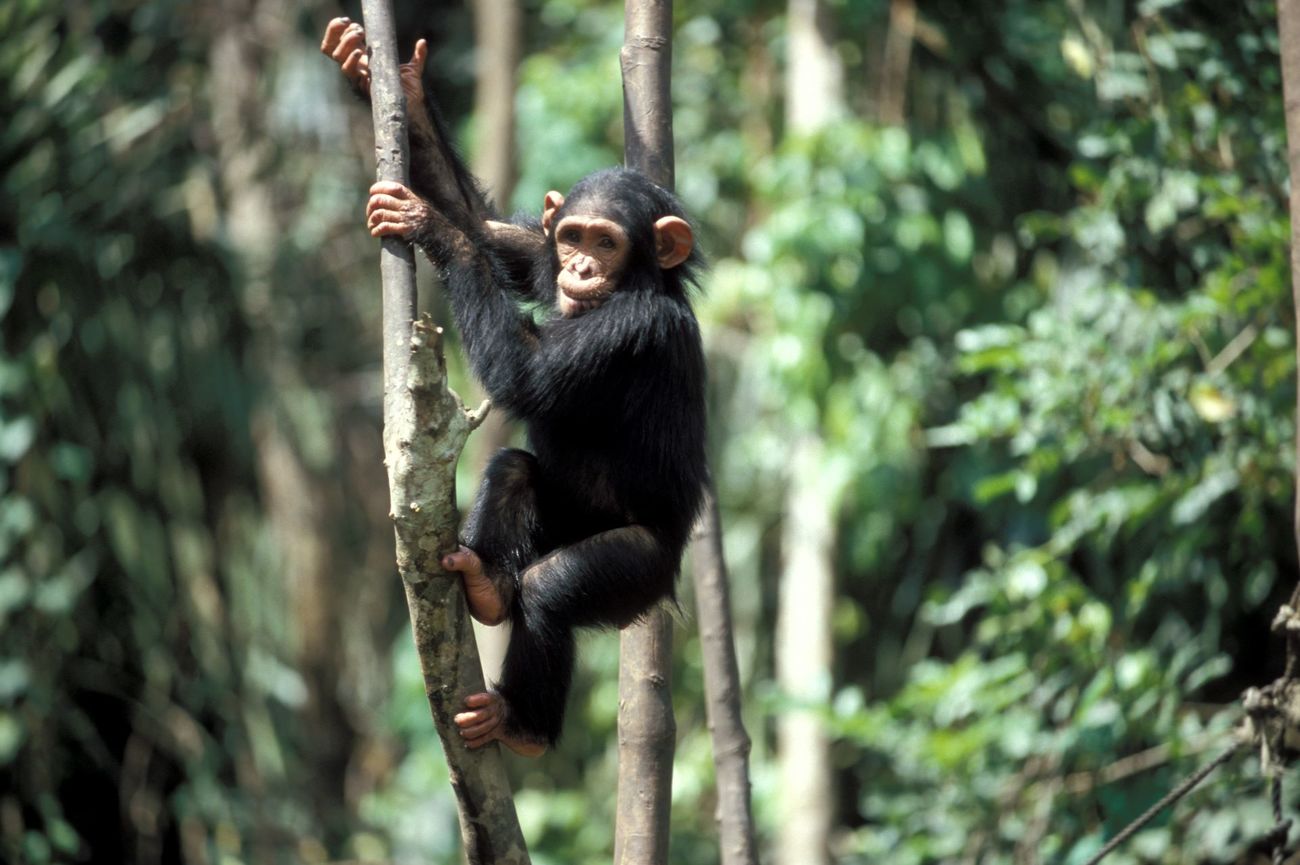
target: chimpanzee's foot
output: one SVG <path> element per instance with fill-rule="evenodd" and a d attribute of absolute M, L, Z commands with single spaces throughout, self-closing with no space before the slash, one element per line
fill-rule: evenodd
<path fill-rule="evenodd" d="M 506 619 L 507 610 L 500 594 L 492 580 L 484 572 L 481 561 L 475 552 L 462 545 L 457 552 L 446 555 L 443 559 L 443 566 L 450 571 L 455 571 L 461 574 L 467 602 L 471 615 L 477 620 L 487 625 L 497 625 Z"/>
<path fill-rule="evenodd" d="M 497 740 L 516 753 L 526 757 L 538 757 L 547 750 L 546 745 L 533 740 L 514 735 L 507 731 L 506 719 L 508 712 L 504 701 L 496 692 L 484 692 L 468 696 L 464 702 L 468 710 L 458 714 L 453 718 L 469 748 L 479 748 Z"/>

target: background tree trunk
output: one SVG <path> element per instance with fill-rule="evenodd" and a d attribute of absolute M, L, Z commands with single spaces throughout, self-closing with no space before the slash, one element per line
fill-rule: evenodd
<path fill-rule="evenodd" d="M 516 75 L 521 53 L 520 14 L 518 0 L 474 0 L 476 52 L 475 129 L 473 172 L 480 179 L 503 215 L 511 212 L 511 201 L 518 174 L 515 141 L 516 115 L 515 109 Z M 498 681 L 510 635 L 509 622 L 491 628 L 476 621 L 473 625 L 484 675 L 490 681 Z M 493 454 L 509 444 L 515 426 L 501 410 L 491 413 L 476 435 L 475 464 L 480 475 Z"/>
<path fill-rule="evenodd" d="M 885 42 L 876 102 L 878 119 L 883 123 L 901 126 L 905 117 L 907 87 L 910 59 L 916 31 L 916 9 L 915 0 L 892 0 L 890 7 L 890 23 Z"/>
<path fill-rule="evenodd" d="M 817 436 L 808 436 L 795 446 L 782 535 L 782 557 L 776 644 L 777 677 L 782 694 L 801 705 L 787 708 L 779 717 L 777 730 L 780 772 L 781 821 L 779 830 L 777 862 L 781 865 L 828 865 L 831 830 L 835 807 L 828 738 L 816 708 L 828 702 L 833 651 L 831 627 L 834 591 L 833 554 L 835 548 L 834 507 L 821 475 L 825 449 Z"/>
<path fill-rule="evenodd" d="M 1280 56 L 1284 99 L 1289 173 L 1291 178 L 1290 195 L 1291 246 L 1290 253 L 1293 301 L 1300 322 L 1300 0 L 1278 0 Z M 1295 487 L 1293 535 L 1300 550 L 1300 482 Z M 1297 453 L 1296 465 L 1300 467 L 1300 379 L 1298 379 L 1296 421 L 1298 426 L 1295 442 Z M 1300 585 L 1291 598 L 1292 608 L 1300 608 Z M 1300 365 L 1300 336 L 1296 336 L 1297 365 Z M 1293 651 L 1288 642 L 1289 665 L 1294 662 Z"/>
<path fill-rule="evenodd" d="M 716 819 L 719 827 L 720 859 L 722 865 L 757 865 L 757 856 L 752 814 L 749 766 L 751 743 L 741 717 L 741 690 L 735 650 L 728 577 L 723 550 L 720 515 L 715 492 L 710 485 L 697 533 L 692 546 L 692 559 L 706 699 L 706 710 L 712 739 L 717 791 Z"/>
<path fill-rule="evenodd" d="M 804 134 L 816 131 L 843 112 L 843 65 L 836 51 L 829 9 L 823 0 L 789 0 L 787 11 L 787 39 L 785 113 L 788 133 Z"/>
<path fill-rule="evenodd" d="M 664 609 L 656 608 L 642 621 L 622 631 L 619 694 L 619 778 L 614 862 L 618 865 L 667 865 L 669 847 L 672 764 L 676 730 L 671 701 L 672 619 Z M 670 190 L 674 182 L 674 164 L 670 83 L 672 9 L 670 0 L 625 0 L 625 40 L 621 55 L 624 97 L 625 163 Z"/>
<path fill-rule="evenodd" d="M 828 738 L 815 709 L 828 701 L 832 663 L 832 608 L 834 593 L 835 505 L 823 482 L 825 447 L 819 430 L 813 429 L 794 446 L 784 518 L 776 646 L 776 674 L 781 693 L 808 708 L 791 707 L 781 715 L 777 730 L 782 816 L 777 842 L 778 865 L 830 865 L 830 836 L 835 810 Z M 789 47 L 786 62 L 786 135 L 815 134 L 843 112 L 843 68 L 836 51 L 829 10 L 823 0 L 788 0 Z"/>
<path fill-rule="evenodd" d="M 521 50 L 519 0 L 474 0 L 476 51 L 476 82 L 474 114 L 476 122 L 473 170 L 502 213 L 508 214 L 518 172 L 515 147 L 515 107 L 516 75 Z"/>

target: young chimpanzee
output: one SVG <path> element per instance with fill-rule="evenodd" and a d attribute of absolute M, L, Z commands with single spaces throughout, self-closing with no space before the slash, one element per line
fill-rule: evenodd
<path fill-rule="evenodd" d="M 422 39 L 401 72 L 411 116 L 414 190 L 385 181 L 372 185 L 366 221 L 373 236 L 398 236 L 414 241 L 445 272 L 453 310 L 473 368 L 495 402 L 525 422 L 532 452 L 507 448 L 493 457 L 463 531 L 463 547 L 445 557 L 444 566 L 461 573 L 471 614 L 488 624 L 510 619 L 513 628 L 501 679 L 492 691 L 468 696 L 456 722 L 471 748 L 499 740 L 520 753 L 536 755 L 558 739 L 574 661 L 575 626 L 626 626 L 673 592 L 680 559 L 701 502 L 705 463 L 704 361 L 698 327 L 685 295 L 699 261 L 690 227 L 675 197 L 636 172 L 612 168 L 585 177 L 566 195 L 547 193 L 541 220 L 497 222 L 474 181 L 448 144 L 445 128 L 419 82 L 428 48 Z M 364 31 L 345 18 L 328 26 L 322 48 L 364 93 L 368 83 Z M 545 303 L 551 312 L 540 324 L 519 308 L 519 299 Z"/>

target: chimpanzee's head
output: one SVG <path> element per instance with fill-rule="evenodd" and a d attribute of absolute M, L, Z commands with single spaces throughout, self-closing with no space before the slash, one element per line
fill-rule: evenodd
<path fill-rule="evenodd" d="M 697 261 L 693 232 L 676 197 L 639 173 L 624 168 L 611 168 L 588 175 L 574 186 L 567 197 L 554 190 L 546 194 L 541 225 L 554 247 L 556 271 L 556 303 L 561 314 L 567 317 L 597 307 L 617 290 L 656 290 L 680 294 L 692 276 L 692 267 Z"/>

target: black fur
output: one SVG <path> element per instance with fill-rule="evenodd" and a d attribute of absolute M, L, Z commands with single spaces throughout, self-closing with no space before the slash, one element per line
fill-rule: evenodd
<path fill-rule="evenodd" d="M 495 402 L 526 424 L 531 451 L 503 450 L 491 462 L 464 531 L 464 543 L 476 552 L 507 602 L 514 629 L 497 691 L 506 700 L 510 732 L 528 739 L 553 743 L 559 738 L 573 667 L 575 626 L 626 626 L 673 593 L 681 556 L 700 506 L 705 477 L 705 366 L 698 327 L 686 294 L 701 260 L 695 255 L 667 272 L 656 263 L 653 225 L 661 216 L 684 216 L 677 198 L 636 172 L 613 168 L 590 175 L 573 188 L 555 220 L 576 212 L 613 218 L 629 233 L 631 253 L 618 290 L 598 307 L 566 319 L 554 313 L 539 324 L 517 304 L 521 297 L 554 307 L 559 262 L 553 245 L 536 221 L 515 219 L 512 232 L 492 231 L 483 220 L 491 213 L 478 187 L 444 139 L 415 148 L 429 163 L 413 175 L 432 212 L 414 239 L 446 275 L 453 311 L 473 369 Z"/>

